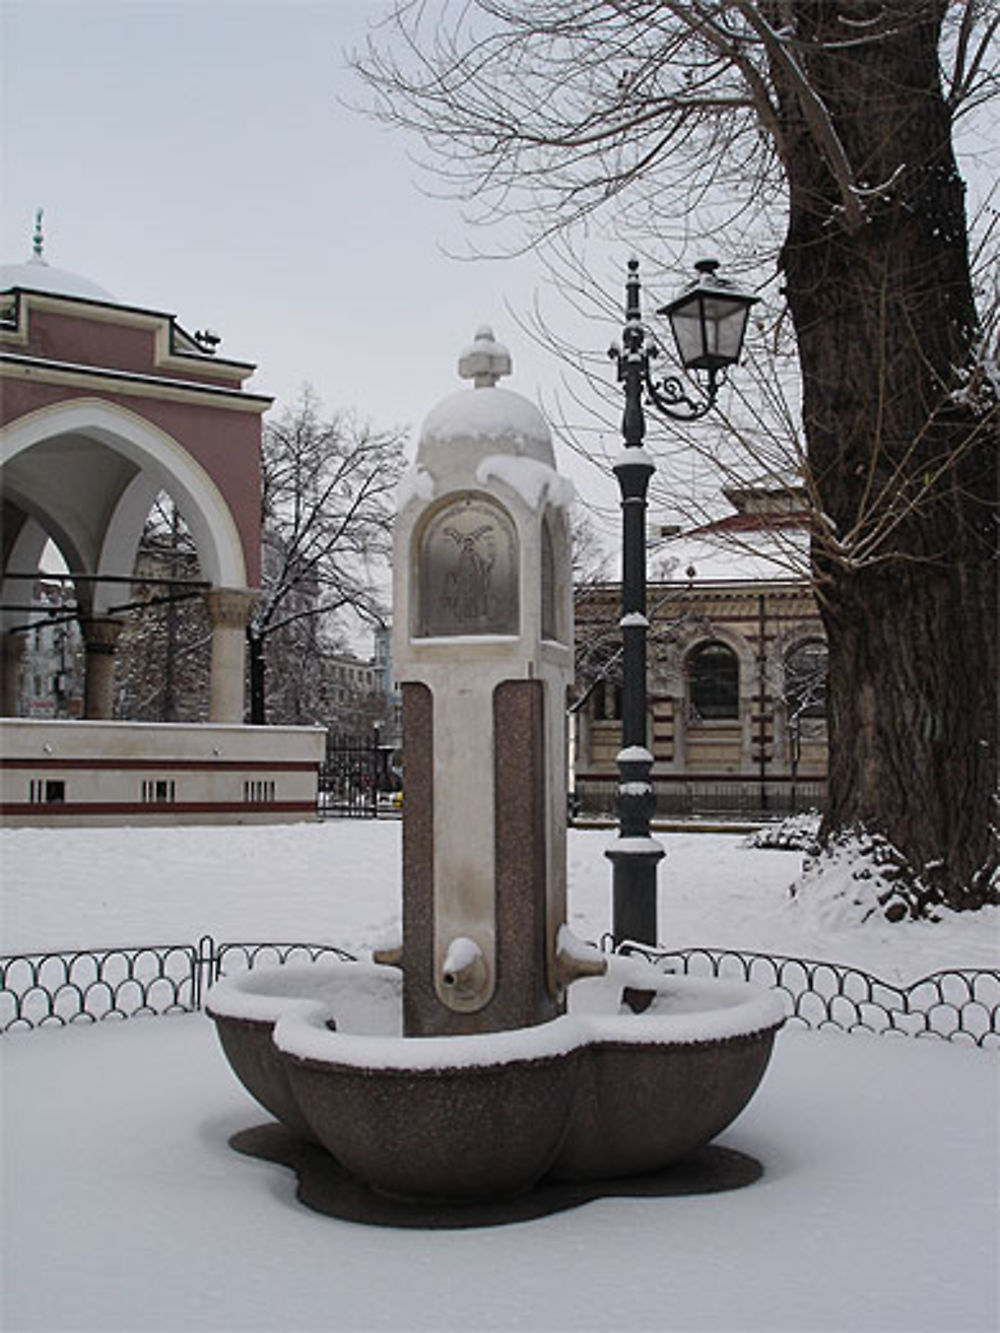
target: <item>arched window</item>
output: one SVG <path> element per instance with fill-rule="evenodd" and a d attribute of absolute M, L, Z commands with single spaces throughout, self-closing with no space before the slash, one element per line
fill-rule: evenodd
<path fill-rule="evenodd" d="M 739 715 L 739 668 L 738 659 L 734 651 L 721 642 L 713 641 L 701 645 L 692 652 L 688 660 L 689 698 L 694 716 L 701 719 L 736 719 Z"/>
<path fill-rule="evenodd" d="M 790 720 L 805 718 L 823 718 L 826 714 L 827 646 L 821 640 L 808 640 L 795 645 L 788 653 L 785 660 L 785 699 Z"/>
<path fill-rule="evenodd" d="M 621 704 L 622 689 L 620 683 L 602 678 L 595 683 L 591 696 L 592 714 L 595 721 L 615 720 L 620 721 L 622 714 Z"/>

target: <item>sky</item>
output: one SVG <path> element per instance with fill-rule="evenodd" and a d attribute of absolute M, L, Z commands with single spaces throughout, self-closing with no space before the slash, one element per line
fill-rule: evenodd
<path fill-rule="evenodd" d="M 44 208 L 45 257 L 51 264 L 89 277 L 124 302 L 172 313 L 189 332 L 208 327 L 222 335 L 221 354 L 260 367 L 248 387 L 289 405 L 309 382 L 329 409 L 349 408 L 378 427 L 418 427 L 435 402 L 461 387 L 455 363 L 481 323 L 488 322 L 514 355 L 514 377 L 504 383 L 553 413 L 568 398 L 563 365 L 518 327 L 538 304 L 559 339 L 589 356 L 613 390 L 613 369 L 602 353 L 619 331 L 613 310 L 606 323 L 586 319 L 555 293 L 542 262 L 532 254 L 505 260 L 456 258 L 499 245 L 499 237 L 468 228 L 457 202 L 427 195 L 428 179 L 412 160 L 420 144 L 351 110 L 366 97 L 346 58 L 386 10 L 388 0 L 0 0 L 0 263 L 22 262 L 30 253 L 35 208 Z M 588 442 L 604 459 L 590 467 L 557 443 L 557 455 L 614 545 L 619 501 L 609 464 L 618 446 L 615 406 Z M 621 244 L 593 243 L 590 252 L 594 288 L 614 293 L 629 257 Z M 997 149 L 980 133 L 963 165 L 980 179 L 995 180 Z M 675 457 L 666 460 L 666 487 L 684 480 Z"/>
<path fill-rule="evenodd" d="M 513 353 L 514 377 L 505 384 L 537 402 L 559 377 L 559 364 L 518 329 L 510 311 L 528 312 L 544 279 L 538 259 L 463 261 L 473 241 L 456 202 L 428 197 L 409 154 L 418 146 L 346 106 L 365 96 L 345 57 L 385 9 L 384 0 L 4 0 L 0 6 L 0 171 L 4 183 L 0 216 L 0 263 L 23 262 L 30 253 L 35 208 L 44 208 L 45 259 L 94 281 L 124 302 L 173 313 L 188 331 L 209 327 L 222 335 L 220 354 L 259 365 L 249 388 L 289 404 L 308 381 L 330 408 L 351 408 L 378 427 L 417 426 L 439 399 L 463 386 L 456 373 L 457 357 L 485 321 Z M 586 332 L 610 343 L 616 329 Z"/>

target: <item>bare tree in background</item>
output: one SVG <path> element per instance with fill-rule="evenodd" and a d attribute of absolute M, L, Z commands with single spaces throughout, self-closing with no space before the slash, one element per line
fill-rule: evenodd
<path fill-rule="evenodd" d="M 137 577 L 158 580 L 153 583 L 137 582 L 131 590 L 132 607 L 124 617 L 124 628 L 116 652 L 115 716 L 138 721 L 200 722 L 208 719 L 211 640 L 211 623 L 200 591 L 183 585 L 201 580 L 196 544 L 176 504 L 166 492 L 160 492 L 147 518 L 137 553 L 134 572 Z"/>
<path fill-rule="evenodd" d="M 861 826 L 894 844 L 918 888 L 915 911 L 935 900 L 968 909 L 997 898 L 997 620 L 998 380 L 989 289 L 976 292 L 972 275 L 995 262 L 995 227 L 982 234 L 983 251 L 972 252 L 953 140 L 956 122 L 997 95 L 997 0 L 650 0 L 471 0 L 439 5 L 397 0 L 394 17 L 356 63 L 376 97 L 375 114 L 421 134 L 438 180 L 468 200 L 477 216 L 522 227 L 524 244 L 537 244 L 608 212 L 631 238 L 643 234 L 684 253 L 692 237 L 724 238 L 746 270 L 774 262 L 780 270 L 801 380 L 801 469 L 813 509 L 812 572 L 829 645 L 829 803 L 821 837 Z"/>
<path fill-rule="evenodd" d="M 248 629 L 251 687 L 251 721 L 262 724 L 268 720 L 269 701 L 282 721 L 311 721 L 324 716 L 329 706 L 322 677 L 323 656 L 336 648 L 351 619 L 372 625 L 384 624 L 386 572 L 390 554 L 394 492 L 404 465 L 400 431 L 377 431 L 345 412 L 326 417 L 314 393 L 306 387 L 294 407 L 265 422 L 262 445 L 262 592 Z"/>

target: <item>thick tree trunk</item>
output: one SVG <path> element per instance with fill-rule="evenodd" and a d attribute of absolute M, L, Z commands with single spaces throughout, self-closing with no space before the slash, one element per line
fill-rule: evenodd
<path fill-rule="evenodd" d="M 959 909 L 982 905 L 996 864 L 997 710 L 997 407 L 987 393 L 959 394 L 977 339 L 964 210 L 964 188 L 954 164 L 949 111 L 941 94 L 937 64 L 940 21 L 946 5 L 899 0 L 896 33 L 845 47 L 842 16 L 883 27 L 884 0 L 793 0 L 807 78 L 825 105 L 857 182 L 872 189 L 862 199 L 864 222 L 851 224 L 786 71 L 773 71 L 781 96 L 782 150 L 790 186 L 790 227 L 783 254 L 788 300 L 799 343 L 810 478 L 825 516 L 814 544 L 814 571 L 829 643 L 830 783 L 823 837 L 859 825 L 888 839 L 934 896 Z"/>

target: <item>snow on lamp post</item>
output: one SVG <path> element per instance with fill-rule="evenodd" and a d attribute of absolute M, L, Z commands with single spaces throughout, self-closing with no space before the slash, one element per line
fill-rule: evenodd
<path fill-rule="evenodd" d="M 669 319 L 683 369 L 702 373 L 700 400 L 689 397 L 679 377 L 654 378 L 651 365 L 660 350 L 642 322 L 638 260 L 630 259 L 628 265 L 622 346 L 610 348 L 624 392 L 623 447 L 613 468 L 619 483 L 622 511 L 622 638 L 623 642 L 622 747 L 618 756 L 619 782 L 616 803 L 619 832 L 607 854 L 613 865 L 613 935 L 616 945 L 628 940 L 651 944 L 657 943 L 656 876 L 663 845 L 650 836 L 650 822 L 656 803 L 650 776 L 654 758 L 647 747 L 646 652 L 646 496 L 656 466 L 644 446 L 645 426 L 644 401 L 661 414 L 674 420 L 693 421 L 703 416 L 713 407 L 725 368 L 739 361 L 749 312 L 757 298 L 738 290 L 731 282 L 717 276 L 717 262 L 705 260 L 695 265 L 699 276 L 680 296 L 656 312 Z"/>

